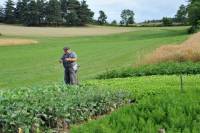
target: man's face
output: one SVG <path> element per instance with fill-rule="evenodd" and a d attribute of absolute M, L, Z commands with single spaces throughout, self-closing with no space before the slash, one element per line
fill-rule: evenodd
<path fill-rule="evenodd" d="M 67 54 L 69 53 L 69 50 L 64 50 L 64 53 Z"/>

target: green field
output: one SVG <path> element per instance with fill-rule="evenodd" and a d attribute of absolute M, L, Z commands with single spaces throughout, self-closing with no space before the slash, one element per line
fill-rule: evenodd
<path fill-rule="evenodd" d="M 160 129 L 164 129 L 168 133 L 198 133 L 200 130 L 200 105 L 199 100 L 200 84 L 199 75 L 195 76 L 184 76 L 184 88 L 183 92 L 180 88 L 180 80 L 179 76 L 159 76 L 141 77 L 118 79 L 100 80 L 89 81 L 88 84 L 95 84 L 99 86 L 109 86 L 115 89 L 123 88 L 130 91 L 130 92 L 137 100 L 136 104 L 126 106 L 126 107 L 120 109 L 108 116 L 103 117 L 96 121 L 91 121 L 83 125 L 73 126 L 72 133 L 131 133 L 135 132 L 138 133 L 156 133 Z"/>
<path fill-rule="evenodd" d="M 34 132 L 57 132 L 70 125 L 71 129 L 64 129 L 73 133 L 130 133 L 135 132 L 148 133 L 146 132 L 154 133 L 163 128 L 168 133 L 180 132 L 183 133 L 198 133 L 200 130 L 200 108 L 199 97 L 200 87 L 199 63 L 186 62 L 181 64 L 172 62 L 164 62 L 163 64 L 149 65 L 137 68 L 131 68 L 136 63 L 142 60 L 144 56 L 163 45 L 169 45 L 180 44 L 188 38 L 187 27 L 158 27 L 156 28 L 131 28 L 130 32 L 96 36 L 52 37 L 36 36 L 32 37 L 24 35 L 17 36 L 9 35 L 3 35 L 0 38 L 19 38 L 37 40 L 38 44 L 31 45 L 11 46 L 0 46 L 0 115 L 0 132 L 4 132 L 8 133 L 17 132 L 18 128 L 22 129 L 25 133 Z M 62 48 L 68 46 L 78 53 L 80 67 L 79 76 L 81 83 L 79 86 L 67 86 L 63 84 L 63 66 L 57 62 L 63 53 Z M 180 79 L 179 75 L 171 75 L 180 73 L 192 75 L 183 75 L 183 90 L 180 89 Z M 99 79 L 93 79 L 100 75 Z"/>
<path fill-rule="evenodd" d="M 162 45 L 169 44 L 178 44 L 186 40 L 188 36 L 186 31 L 187 27 L 172 27 L 168 28 L 135 28 L 138 30 L 132 32 L 116 34 L 112 35 L 102 36 L 68 37 L 33 37 L 19 36 L 21 37 L 13 36 L 1 36 L 1 38 L 10 37 L 34 39 L 40 42 L 36 45 L 12 46 L 0 46 L 0 88 L 6 88 L 21 87 L 25 86 L 40 85 L 46 84 L 54 82 L 61 82 L 63 78 L 63 70 L 62 65 L 58 64 L 58 60 L 62 54 L 62 48 L 65 46 L 69 46 L 75 51 L 76 51 L 79 57 L 80 73 L 79 80 L 89 79 L 107 70 L 111 70 L 117 68 L 131 66 L 143 57 L 145 53 L 147 53 Z"/>

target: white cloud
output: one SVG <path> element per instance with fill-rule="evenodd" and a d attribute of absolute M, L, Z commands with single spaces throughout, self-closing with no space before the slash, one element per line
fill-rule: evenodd
<path fill-rule="evenodd" d="M 149 19 L 160 19 L 164 16 L 166 16 L 173 17 L 175 14 L 178 8 L 181 4 L 187 4 L 185 3 L 189 0 L 153 0 L 86 0 L 89 5 L 89 6 L 95 13 L 95 18 L 97 18 L 99 14 L 98 15 L 99 10 L 103 10 L 107 14 L 109 21 L 116 20 L 120 21 L 120 14 L 123 9 L 129 9 L 134 10 L 135 14 L 136 21 L 138 22 L 143 21 Z M 4 3 L 7 0 L 0 0 L 0 4 Z"/>

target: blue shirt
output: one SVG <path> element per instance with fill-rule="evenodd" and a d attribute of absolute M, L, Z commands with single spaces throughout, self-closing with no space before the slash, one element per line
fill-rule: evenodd
<path fill-rule="evenodd" d="M 62 62 L 63 60 L 63 65 L 65 68 L 72 67 L 78 63 L 76 62 L 71 62 L 64 60 L 67 58 L 77 58 L 77 54 L 75 52 L 71 52 L 67 54 L 64 54 L 61 58 Z"/>

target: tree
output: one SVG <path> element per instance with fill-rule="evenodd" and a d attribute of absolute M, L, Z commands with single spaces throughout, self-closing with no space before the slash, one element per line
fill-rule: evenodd
<path fill-rule="evenodd" d="M 15 22 L 15 15 L 14 11 L 15 11 L 14 5 L 15 5 L 13 1 L 12 0 L 8 0 L 6 3 L 5 12 L 5 22 L 11 24 Z"/>
<path fill-rule="evenodd" d="M 79 17 L 78 12 L 80 9 L 80 2 L 76 0 L 68 0 L 68 4 L 66 5 L 68 5 L 67 14 L 65 18 L 66 22 L 66 25 L 73 26 L 80 25 L 81 21 Z"/>
<path fill-rule="evenodd" d="M 4 22 L 5 14 L 4 15 L 4 10 L 2 6 L 0 6 L 0 22 Z"/>
<path fill-rule="evenodd" d="M 61 24 L 62 23 L 61 10 L 61 6 L 59 1 L 55 0 L 49 0 L 47 7 L 47 23 L 51 25 L 56 25 L 56 26 Z"/>
<path fill-rule="evenodd" d="M 21 0 L 18 0 L 17 5 L 16 3 L 15 14 L 15 18 L 17 23 L 21 23 L 22 21 L 23 8 L 23 4 Z"/>
<path fill-rule="evenodd" d="M 165 16 L 162 20 L 163 25 L 166 26 L 172 26 L 173 22 L 171 18 L 166 17 Z"/>
<path fill-rule="evenodd" d="M 181 23 L 185 24 L 187 21 L 187 7 L 183 5 L 182 4 L 179 8 L 179 10 L 178 10 L 176 15 L 175 16 L 175 21 Z"/>
<path fill-rule="evenodd" d="M 37 6 L 37 4 L 35 0 L 31 0 L 28 4 L 28 11 L 26 15 L 27 15 L 25 19 L 25 24 L 28 26 L 34 26 L 39 25 L 39 12 Z"/>
<path fill-rule="evenodd" d="M 81 1 L 80 5 L 80 9 L 78 11 L 78 15 L 80 19 L 80 25 L 82 25 L 82 26 L 86 24 L 87 23 L 91 22 L 94 15 L 94 13 L 89 9 L 87 4 L 85 0 Z"/>
<path fill-rule="evenodd" d="M 134 15 L 135 15 L 133 11 L 128 9 L 126 9 L 122 11 L 121 16 L 123 24 L 125 24 L 127 27 L 129 24 L 133 24 L 134 22 Z"/>
<path fill-rule="evenodd" d="M 60 0 L 61 6 L 61 16 L 64 24 L 65 22 L 66 24 L 66 20 L 65 19 L 67 18 L 68 12 L 68 2 L 69 4 L 68 0 Z"/>
<path fill-rule="evenodd" d="M 101 26 L 102 25 L 107 23 L 106 19 L 107 21 L 107 16 L 104 11 L 100 10 L 99 12 L 100 16 L 98 18 L 98 22 Z"/>
<path fill-rule="evenodd" d="M 80 3 L 78 0 L 18 0 L 15 6 L 12 0 L 7 0 L 5 9 L 4 10 L 1 6 L 0 9 L 0 22 L 12 23 L 16 23 L 23 24 L 28 26 L 49 25 L 53 25 L 57 26 L 57 25 L 78 26 L 83 26 L 87 24 L 88 23 L 93 21 L 93 16 L 94 14 L 88 7 L 86 0 L 82 0 Z"/>
<path fill-rule="evenodd" d="M 198 0 L 191 0 L 189 5 L 188 8 L 188 12 L 189 20 L 192 25 L 197 25 L 199 20 L 200 20 L 200 1 Z"/>
<path fill-rule="evenodd" d="M 117 25 L 117 21 L 115 20 L 114 19 L 111 23 L 111 25 Z"/>
<path fill-rule="evenodd" d="M 37 4 L 38 18 L 37 17 L 38 21 L 38 22 L 40 25 L 44 25 L 46 22 L 46 16 L 47 4 L 45 0 L 37 0 Z"/>
<path fill-rule="evenodd" d="M 197 31 L 199 28 L 200 30 L 200 0 L 190 0 L 190 2 L 188 6 L 188 13 L 189 21 L 192 26 L 188 31 L 189 33 L 193 33 Z"/>

